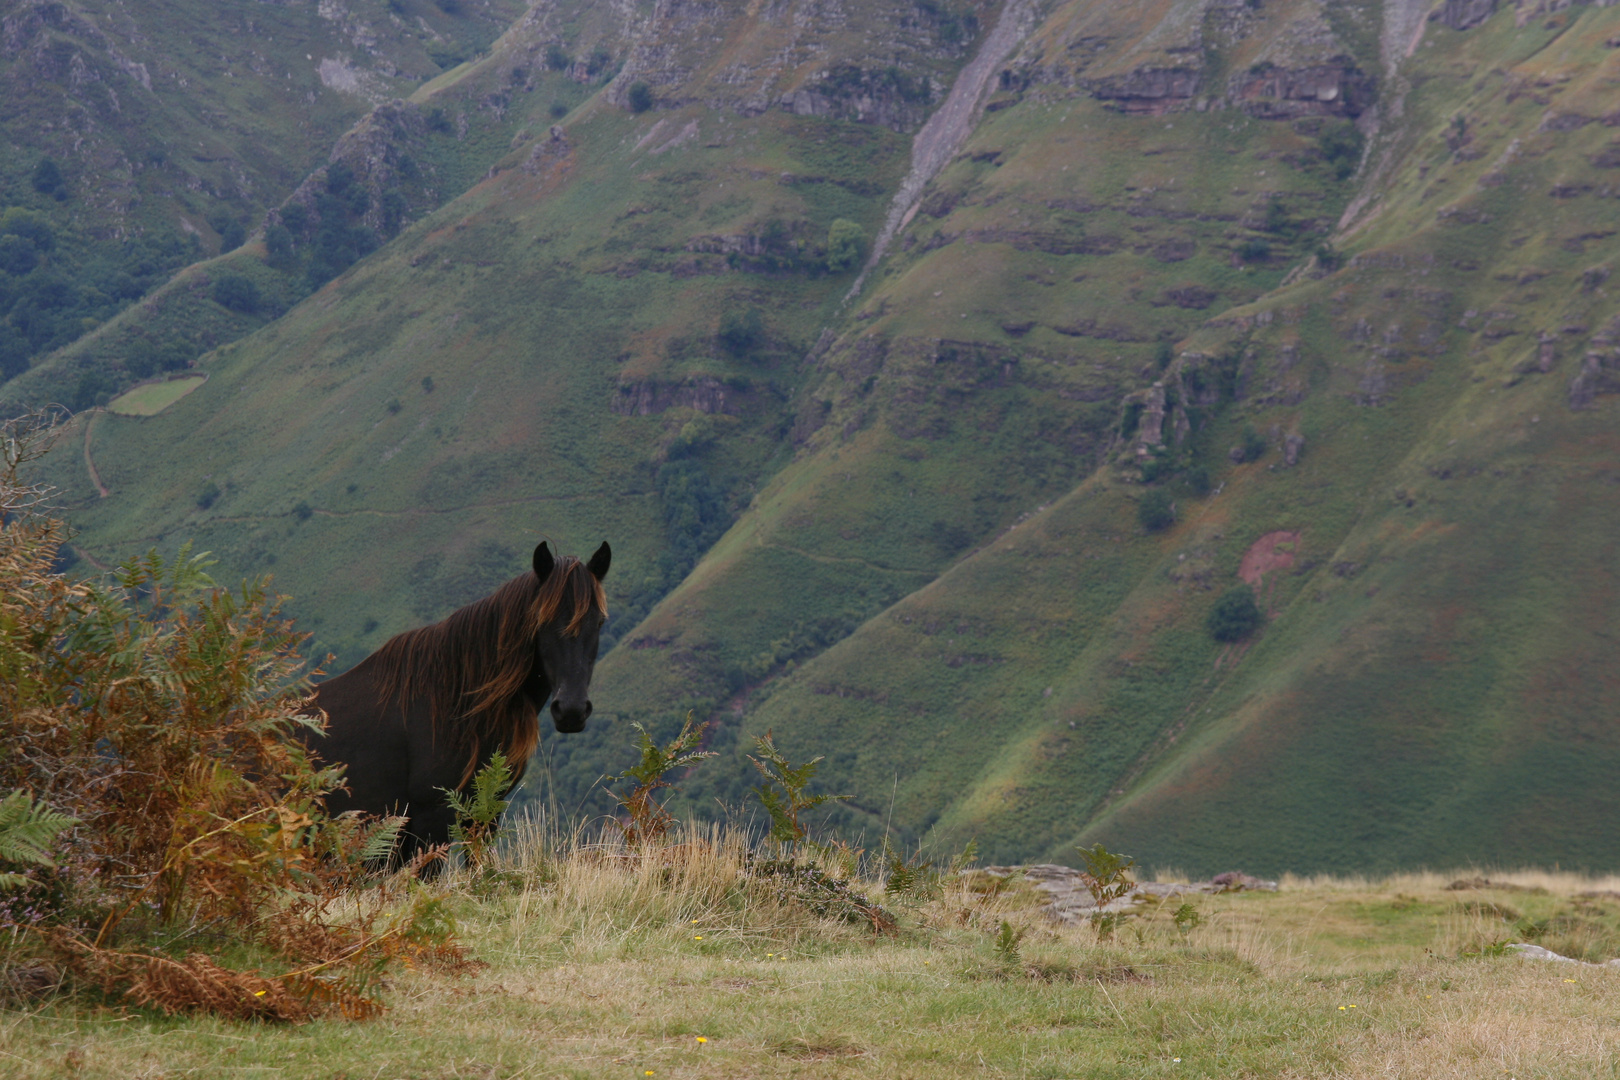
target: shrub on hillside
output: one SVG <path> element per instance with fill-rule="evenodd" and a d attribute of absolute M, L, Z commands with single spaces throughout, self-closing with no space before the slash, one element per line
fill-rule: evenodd
<path fill-rule="evenodd" d="M 279 210 L 280 222 L 295 236 L 301 235 L 308 228 L 309 220 L 309 208 L 301 203 L 289 203 Z"/>
<path fill-rule="evenodd" d="M 1268 448 L 1268 440 L 1251 425 L 1246 425 L 1243 430 L 1241 443 L 1230 451 L 1229 458 L 1235 463 L 1240 464 L 1255 461 L 1263 456 Z"/>
<path fill-rule="evenodd" d="M 1317 148 L 1327 169 L 1336 180 L 1347 180 L 1358 168 L 1366 139 L 1353 122 L 1340 121 L 1324 125 L 1318 140 Z"/>
<path fill-rule="evenodd" d="M 87 325 L 103 323 L 199 253 L 194 237 L 188 239 L 166 228 L 154 228 L 110 247 L 70 230 L 59 243 L 56 227 L 44 214 L 14 206 L 0 212 L 0 375 L 11 377 L 27 369 L 32 358 L 60 347 L 83 335 Z M 38 391 L 41 399 L 72 400 L 76 372 L 65 368 Z M 99 362 L 110 369 L 110 358 Z"/>
<path fill-rule="evenodd" d="M 119 389 L 119 381 L 113 373 L 101 368 L 91 367 L 81 371 L 74 387 L 69 406 L 73 411 L 78 412 L 94 407 L 107 405 Z"/>
<path fill-rule="evenodd" d="M 145 379 L 161 371 L 179 370 L 188 366 L 197 355 L 197 346 L 178 337 L 156 340 L 149 337 L 140 337 L 130 344 L 124 358 L 124 367 L 132 375 L 139 379 Z"/>
<path fill-rule="evenodd" d="M 31 175 L 31 185 L 38 193 L 50 195 L 59 201 L 64 201 L 68 196 L 65 178 L 56 162 L 47 156 L 38 162 Z"/>
<path fill-rule="evenodd" d="M 1261 262 L 1270 258 L 1271 250 L 1267 243 L 1258 239 L 1249 239 L 1239 246 L 1238 252 L 1240 259 L 1245 262 Z"/>
<path fill-rule="evenodd" d="M 239 274 L 224 274 L 216 280 L 213 287 L 213 296 L 216 302 L 230 310 L 245 314 L 252 314 L 257 312 L 261 304 L 261 296 L 258 287 L 251 279 Z"/>
<path fill-rule="evenodd" d="M 397 232 L 409 213 L 410 205 L 404 194 L 397 188 L 389 188 L 383 191 L 378 201 L 378 206 L 385 231 L 391 234 Z"/>
<path fill-rule="evenodd" d="M 834 273 L 842 273 L 855 268 L 860 262 L 864 254 L 865 244 L 864 232 L 859 224 L 850 220 L 841 218 L 833 221 L 829 229 L 827 241 L 827 268 Z"/>
<path fill-rule="evenodd" d="M 735 357 L 746 357 L 765 342 L 765 331 L 763 317 L 758 309 L 751 308 L 742 312 L 728 312 L 721 319 L 717 336 L 724 349 Z"/>
<path fill-rule="evenodd" d="M 208 216 L 208 223 L 221 238 L 220 253 L 234 251 L 244 243 L 246 238 L 246 229 L 241 222 L 225 211 L 220 211 Z"/>
<path fill-rule="evenodd" d="M 432 61 L 443 70 L 457 66 L 469 58 L 469 50 L 462 44 L 449 39 L 439 39 L 430 42 L 425 46 L 425 50 Z"/>
<path fill-rule="evenodd" d="M 294 239 L 292 233 L 285 225 L 277 223 L 269 226 L 265 232 L 265 244 L 269 263 L 283 269 L 292 258 L 294 250 Z"/>
<path fill-rule="evenodd" d="M 687 572 L 730 525 L 731 515 L 724 491 L 699 461 L 685 458 L 669 461 L 658 469 L 655 479 L 662 503 L 669 544 L 661 559 L 671 584 Z"/>
<path fill-rule="evenodd" d="M 0 235 L 13 235 L 23 237 L 29 240 L 39 252 L 48 253 L 55 249 L 56 238 L 54 229 L 42 215 L 20 207 L 13 207 L 6 210 L 0 217 Z"/>
<path fill-rule="evenodd" d="M 14 377 L 28 370 L 28 360 L 31 350 L 27 339 L 9 326 L 0 325 L 0 382 Z"/>
<path fill-rule="evenodd" d="M 14 276 L 26 275 L 34 269 L 38 261 L 38 252 L 32 241 L 22 236 L 7 234 L 0 237 L 0 269 Z"/>
<path fill-rule="evenodd" d="M 48 492 L 23 484 L 18 472 L 47 445 L 47 428 L 35 417 L 7 423 L 0 441 L 0 708 L 0 792 L 30 792 L 30 820 L 51 825 L 54 835 L 34 834 L 40 859 L 12 869 L 24 880 L 0 882 L 33 912 L 23 925 L 9 920 L 16 904 L 0 907 L 9 946 L 0 965 L 44 966 L 71 981 L 169 1012 L 205 1010 L 243 1018 L 299 1019 L 330 1008 L 358 1017 L 380 1009 L 369 987 L 370 967 L 413 942 L 435 950 L 449 943 L 420 926 L 415 906 L 386 927 L 378 905 L 341 923 L 328 913 L 333 900 L 360 881 L 366 859 L 386 856 L 402 823 L 326 817 L 320 800 L 341 778 L 312 759 L 294 734 L 319 722 L 302 713 L 308 689 L 298 635 L 259 581 L 229 593 L 208 579 L 208 560 L 184 547 L 172 562 L 150 553 L 105 579 L 71 580 L 57 570 L 67 527 L 39 511 Z M 234 966 L 251 954 L 294 969 L 283 973 Z"/>
<path fill-rule="evenodd" d="M 1269 233 L 1285 235 L 1293 231 L 1294 225 L 1280 199 L 1273 198 L 1267 206 L 1263 227 L 1264 231 Z"/>
<path fill-rule="evenodd" d="M 1145 493 L 1139 501 L 1137 508 L 1139 522 L 1148 533 L 1158 532 L 1170 527 L 1176 520 L 1174 505 L 1170 492 L 1163 489 L 1154 489 Z"/>
<path fill-rule="evenodd" d="M 1206 624 L 1211 635 L 1218 641 L 1228 643 L 1242 640 L 1254 632 L 1263 622 L 1263 614 L 1258 606 L 1254 592 L 1248 584 L 1241 584 L 1228 589 L 1218 600 L 1210 612 Z"/>
<path fill-rule="evenodd" d="M 650 87 L 645 81 L 638 81 L 631 84 L 627 92 L 626 101 L 631 111 L 638 114 L 645 112 L 651 108 L 654 102 L 653 95 Z"/>

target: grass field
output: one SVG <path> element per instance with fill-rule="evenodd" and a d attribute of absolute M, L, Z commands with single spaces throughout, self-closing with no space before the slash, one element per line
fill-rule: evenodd
<path fill-rule="evenodd" d="M 957 877 L 928 900 L 885 899 L 901 916 L 901 930 L 878 938 L 862 927 L 820 919 L 747 886 L 740 875 L 741 844 L 708 832 L 642 862 L 586 847 L 549 852 L 530 831 L 510 854 L 506 885 L 476 889 L 464 879 L 447 883 L 464 942 L 487 967 L 462 976 L 407 971 L 392 983 L 381 1020 L 277 1027 L 178 1017 L 63 998 L 8 1005 L 0 1034 L 7 1077 L 242 1076 L 384 1078 L 469 1077 L 1362 1077 L 1533 1078 L 1609 1076 L 1620 1066 L 1620 970 L 1527 960 L 1492 946 L 1529 933 L 1551 947 L 1614 956 L 1620 880 L 1542 873 L 1402 874 L 1383 879 L 1285 878 L 1279 892 L 1199 897 L 1199 926 L 1179 933 L 1167 908 L 1149 911 L 1100 945 L 1091 929 L 1047 923 L 1026 886 L 987 895 Z M 994 947 L 1003 922 L 1024 935 L 1012 951 Z M 1455 877 L 1489 877 L 1490 888 L 1448 889 Z"/>
<path fill-rule="evenodd" d="M 142 384 L 119 396 L 108 405 L 109 410 L 122 415 L 137 416 L 150 416 L 158 414 L 205 382 L 207 377 L 203 375 L 198 375 Z"/>

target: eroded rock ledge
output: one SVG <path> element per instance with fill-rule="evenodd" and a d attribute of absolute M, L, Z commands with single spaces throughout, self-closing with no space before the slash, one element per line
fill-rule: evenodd
<path fill-rule="evenodd" d="M 1088 887 L 1092 879 L 1084 871 L 1056 864 L 1035 864 L 1024 866 L 995 866 L 985 868 L 983 872 L 993 877 L 1006 878 L 1021 874 L 1022 878 L 1051 897 L 1045 909 L 1047 916 L 1059 922 L 1074 924 L 1089 920 L 1093 914 L 1129 913 L 1148 903 L 1189 895 L 1207 895 L 1243 891 L 1278 891 L 1278 882 L 1264 880 L 1236 871 L 1220 874 L 1206 881 L 1187 883 L 1139 882 L 1120 900 L 1099 907 L 1094 901 Z"/>

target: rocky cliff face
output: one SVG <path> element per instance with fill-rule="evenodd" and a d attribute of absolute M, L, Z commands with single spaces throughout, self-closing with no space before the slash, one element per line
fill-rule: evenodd
<path fill-rule="evenodd" d="M 669 109 L 695 103 L 752 117 L 776 108 L 797 115 L 878 123 L 896 130 L 915 130 L 943 90 L 948 74 L 966 56 L 986 19 L 994 17 L 997 4 L 952 0 L 920 4 L 899 0 L 854 4 L 838 0 L 777 0 L 762 4 L 661 0 L 644 13 L 632 5 L 598 5 L 581 16 L 570 1 L 550 0 L 536 4 L 508 39 L 538 59 L 605 51 L 616 73 L 608 97 L 622 105 L 631 84 L 647 83 L 659 108 Z M 573 59 L 574 70 L 583 75 L 582 60 Z"/>
<path fill-rule="evenodd" d="M 1180 0 L 1143 30 L 1144 20 L 1130 12 L 1080 4 L 1052 18 L 1005 74 L 1008 90 L 1050 86 L 1084 90 L 1128 113 L 1158 115 L 1179 110 L 1241 107 L 1262 118 L 1285 119 L 1308 115 L 1359 116 L 1376 95 L 1377 80 L 1364 69 L 1370 57 L 1362 56 L 1335 30 L 1327 3 L 1288 4 L 1268 11 L 1240 0 Z"/>

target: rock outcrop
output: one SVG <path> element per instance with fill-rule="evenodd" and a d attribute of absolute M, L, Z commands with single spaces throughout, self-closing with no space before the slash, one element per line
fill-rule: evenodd
<path fill-rule="evenodd" d="M 1590 408 L 1599 394 L 1610 394 L 1620 392 L 1620 360 L 1616 359 L 1612 351 L 1589 351 L 1583 358 L 1581 367 L 1568 386 L 1568 407 L 1577 411 Z"/>
<path fill-rule="evenodd" d="M 401 99 L 380 104 L 338 140 L 327 166 L 310 174 L 281 207 L 267 214 L 266 224 L 283 223 L 285 209 L 295 203 L 307 209 L 305 232 L 312 233 L 320 220 L 320 196 L 327 191 L 334 167 L 343 166 L 352 173 L 351 186 L 365 191 L 364 211 L 360 215 L 365 225 L 384 235 L 392 235 L 410 215 L 412 207 L 435 206 L 439 198 L 428 177 L 415 165 L 415 154 L 428 130 L 422 108 Z M 402 204 L 393 204 L 392 199 L 404 199 Z"/>
<path fill-rule="evenodd" d="M 1358 116 L 1372 103 L 1376 95 L 1376 81 L 1357 67 L 1349 57 L 1342 57 L 1338 61 L 1296 68 L 1268 67 L 1239 79 L 1232 93 L 1233 99 L 1252 115 L 1262 119 L 1292 119 L 1310 115 Z"/>
<path fill-rule="evenodd" d="M 1160 115 L 1188 107 L 1197 93 L 1201 71 L 1195 68 L 1153 68 L 1143 67 L 1122 75 L 1088 81 L 1082 84 L 1096 97 L 1109 102 L 1123 112 L 1133 114 Z"/>
<path fill-rule="evenodd" d="M 852 65 L 842 65 L 821 73 L 811 81 L 781 96 L 777 107 L 792 114 L 876 124 L 898 132 L 915 130 L 925 119 L 936 97 L 936 87 L 926 78 L 910 79 L 894 68 L 866 70 Z"/>
<path fill-rule="evenodd" d="M 990 876 L 1003 879 L 1019 876 L 1050 897 L 1044 909 L 1048 917 L 1060 923 L 1077 924 L 1102 914 L 1130 914 L 1146 904 L 1185 896 L 1206 895 L 1243 891 L 1278 891 L 1278 882 L 1264 880 L 1239 872 L 1222 873 L 1206 881 L 1189 883 L 1138 882 L 1124 897 L 1101 906 L 1097 905 L 1088 887 L 1093 881 L 1084 871 L 1056 864 L 1037 864 L 1025 866 L 991 866 L 982 871 Z"/>
<path fill-rule="evenodd" d="M 625 383 L 618 387 L 611 406 L 613 412 L 622 415 L 646 416 L 659 414 L 673 407 L 683 406 L 707 414 L 735 414 L 739 411 L 743 394 L 715 378 L 707 376 L 694 376 L 678 384 L 652 379 Z"/>
<path fill-rule="evenodd" d="M 1305 443 L 1305 437 L 1297 433 L 1290 433 L 1284 439 L 1284 465 L 1290 467 L 1297 465 Z"/>
<path fill-rule="evenodd" d="M 1446 0 L 1429 17 L 1454 30 L 1462 31 L 1470 29 L 1484 22 L 1495 12 L 1498 6 L 1498 0 Z"/>
<path fill-rule="evenodd" d="M 930 114 L 962 54 L 973 46 L 978 35 L 977 17 L 878 0 L 858 6 L 812 3 L 741 4 L 733 0 L 704 0 L 700 2 L 659 2 L 645 17 L 625 17 L 625 62 L 608 87 L 608 100 L 623 105 L 633 83 L 646 83 L 660 108 L 699 104 L 752 117 L 776 109 L 797 115 L 877 124 L 899 132 L 916 131 Z M 530 18 L 535 34 L 563 35 L 565 19 Z M 714 48 L 742 23 L 755 32 L 733 39 L 734 48 Z M 857 50 L 847 48 L 851 38 L 863 42 Z"/>

